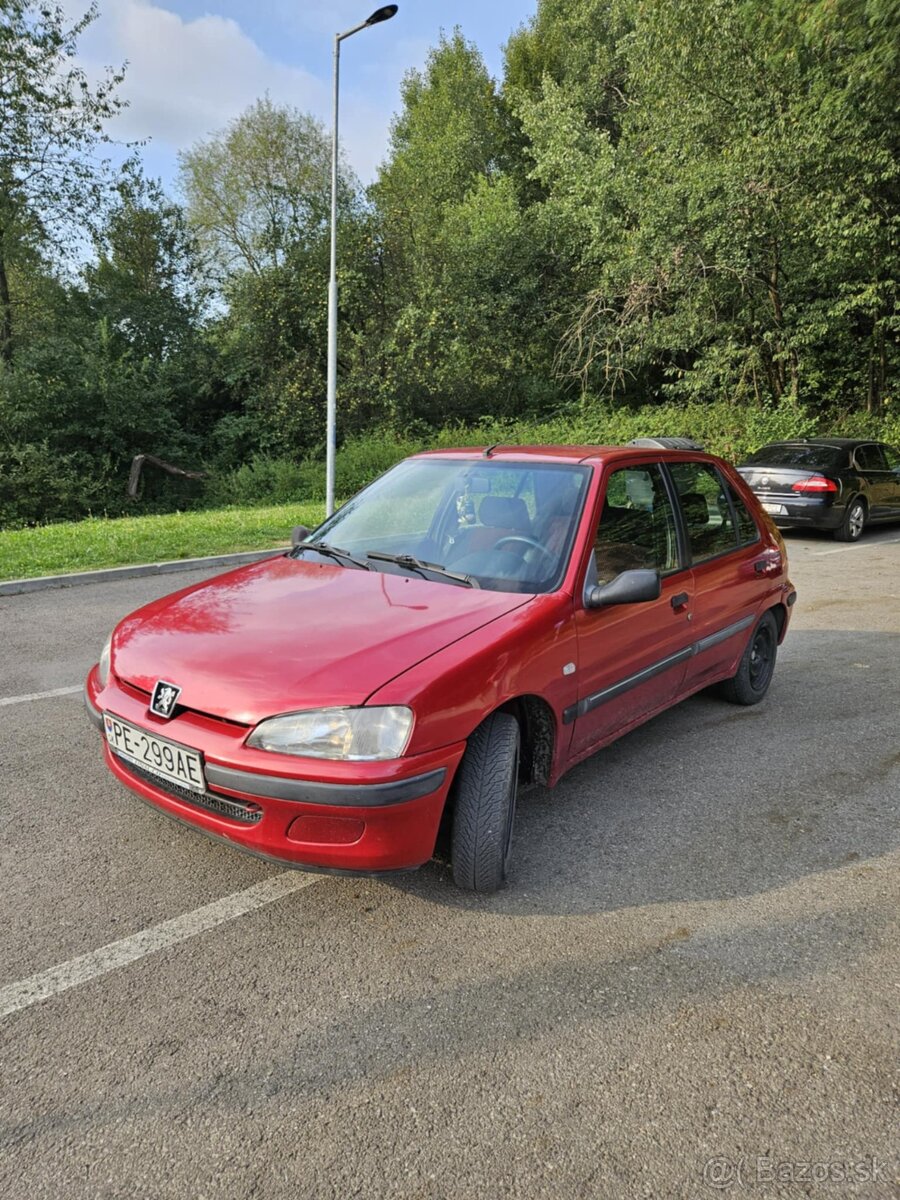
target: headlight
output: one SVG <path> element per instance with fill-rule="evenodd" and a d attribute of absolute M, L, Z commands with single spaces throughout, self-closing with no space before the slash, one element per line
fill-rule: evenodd
<path fill-rule="evenodd" d="M 111 641 L 111 634 L 105 643 L 99 660 L 98 673 L 101 686 L 105 688 L 109 679 L 110 669 Z"/>
<path fill-rule="evenodd" d="M 364 708 L 328 708 L 295 713 L 277 717 L 261 722 L 247 740 L 247 746 L 268 751 L 320 758 L 359 761 L 395 759 L 401 756 L 407 744 L 413 722 L 413 713 L 409 708 L 398 706 Z"/>

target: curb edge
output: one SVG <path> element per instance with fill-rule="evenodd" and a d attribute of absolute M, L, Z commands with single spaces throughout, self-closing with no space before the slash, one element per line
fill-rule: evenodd
<path fill-rule="evenodd" d="M 239 565 L 281 555 L 290 547 L 187 559 L 172 560 L 149 564 L 140 564 L 83 572 L 29 578 L 0 582 L 0 596 L 13 595 L 96 583 L 113 582 L 124 579 L 168 574 L 219 566 Z"/>

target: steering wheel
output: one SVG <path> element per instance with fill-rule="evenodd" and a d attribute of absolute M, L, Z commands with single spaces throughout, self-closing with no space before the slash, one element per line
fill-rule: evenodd
<path fill-rule="evenodd" d="M 556 557 L 535 539 L 522 535 L 512 535 L 501 538 L 493 548 L 496 552 L 509 543 L 517 543 L 536 550 L 540 552 L 550 563 L 555 569 L 556 565 Z"/>

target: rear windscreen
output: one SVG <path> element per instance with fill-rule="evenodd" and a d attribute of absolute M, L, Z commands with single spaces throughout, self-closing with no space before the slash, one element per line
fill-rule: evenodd
<path fill-rule="evenodd" d="M 847 451 L 835 447 L 816 445 L 796 445 L 774 444 L 762 448 L 746 459 L 746 465 L 763 465 L 773 467 L 824 469 L 839 470 L 847 463 Z"/>

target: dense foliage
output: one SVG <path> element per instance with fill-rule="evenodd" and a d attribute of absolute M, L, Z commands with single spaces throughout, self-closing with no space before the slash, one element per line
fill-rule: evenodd
<path fill-rule="evenodd" d="M 343 167 L 339 194 L 339 492 L 348 493 L 409 448 L 478 439 L 605 441 L 647 433 L 692 433 L 720 452 L 736 456 L 768 437 L 833 430 L 897 436 L 900 38 L 900 0 L 539 0 L 535 17 L 510 37 L 499 82 L 460 31 L 441 39 L 422 70 L 406 76 L 386 162 L 368 192 Z M 207 502 L 304 498 L 320 492 L 324 423 L 329 137 L 313 117 L 263 100 L 182 156 L 183 209 L 130 165 L 116 178 L 97 159 L 121 72 L 92 88 L 71 63 L 91 13 L 72 25 L 56 6 L 2 0 L 0 18 L 0 524 Z M 130 459 L 142 452 L 209 473 L 205 486 L 148 473 L 138 502 L 124 497 Z"/>

